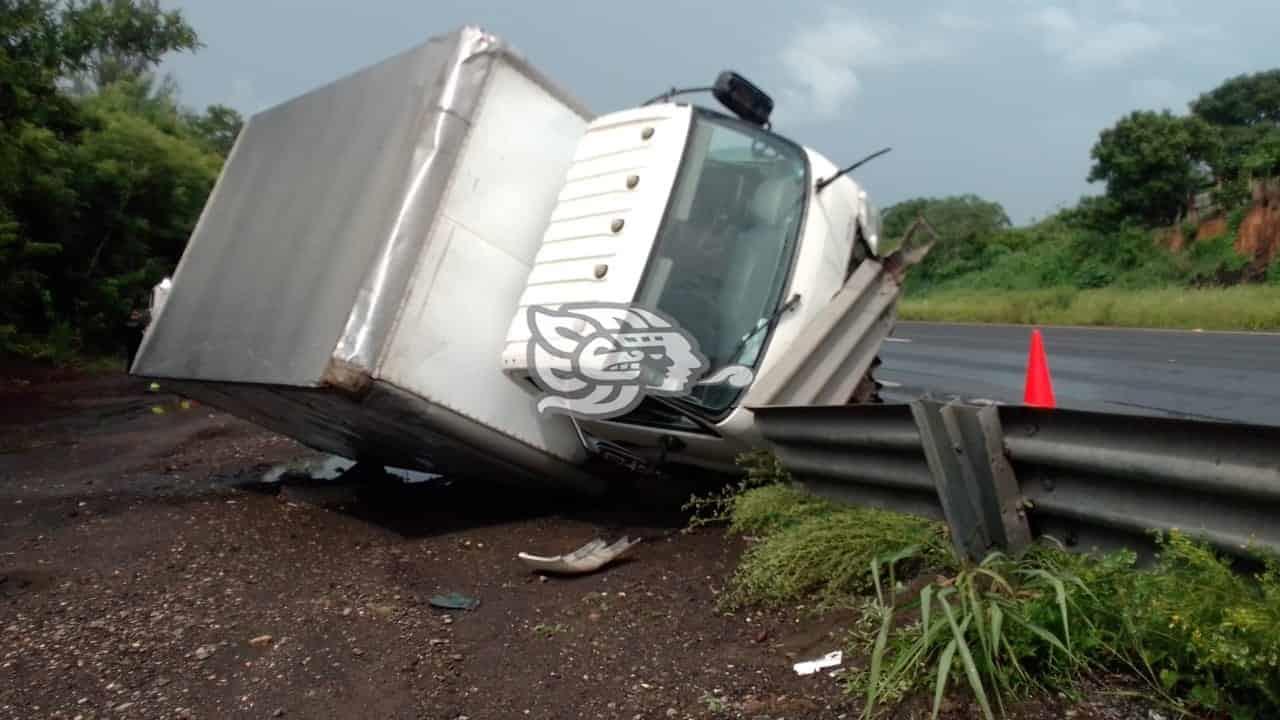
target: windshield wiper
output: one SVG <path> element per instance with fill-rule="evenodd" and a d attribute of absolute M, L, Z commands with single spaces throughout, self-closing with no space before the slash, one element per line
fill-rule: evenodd
<path fill-rule="evenodd" d="M 667 409 L 672 411 L 697 425 L 701 429 L 719 437 L 719 432 L 715 429 L 715 425 L 700 410 L 701 406 L 690 401 L 673 397 L 649 395 L 647 399 Z"/>
<path fill-rule="evenodd" d="M 757 321 L 756 327 L 747 333 L 740 339 L 733 352 L 729 357 L 727 364 L 731 364 L 740 354 L 749 341 L 766 328 L 771 331 L 783 314 L 792 310 L 799 304 L 801 297 L 800 293 L 795 293 L 789 299 L 766 318 Z"/>

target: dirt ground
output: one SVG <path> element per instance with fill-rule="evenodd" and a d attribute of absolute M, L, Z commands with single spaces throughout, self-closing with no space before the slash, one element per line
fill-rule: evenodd
<path fill-rule="evenodd" d="M 805 609 L 724 615 L 712 608 L 744 545 L 716 530 L 681 532 L 685 519 L 673 512 L 538 498 L 480 487 L 308 481 L 262 482 L 262 475 L 275 464 L 316 455 L 295 443 L 203 406 L 183 407 L 180 400 L 122 375 L 90 376 L 0 371 L 0 718 L 74 718 L 853 718 L 861 709 L 828 673 L 798 677 L 789 666 L 839 648 L 850 617 L 814 615 Z M 579 579 L 541 579 L 516 561 L 518 551 L 559 554 L 598 536 L 611 540 L 625 534 L 644 538 L 629 560 Z M 1148 718 L 1147 711 L 1110 700 L 1052 698 L 1018 709 L 1017 717 Z M 474 611 L 443 611 L 428 604 L 432 596 L 453 591 L 480 599 Z M 973 707 L 949 702 L 947 717 L 972 717 Z"/>

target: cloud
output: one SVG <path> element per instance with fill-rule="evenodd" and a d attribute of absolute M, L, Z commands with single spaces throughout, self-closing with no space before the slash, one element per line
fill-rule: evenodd
<path fill-rule="evenodd" d="M 260 109 L 253 78 L 245 75 L 235 75 L 231 82 L 231 89 L 229 101 L 229 105 L 251 115 Z"/>
<path fill-rule="evenodd" d="M 1187 100 L 1187 93 L 1171 80 L 1161 77 L 1148 77 L 1142 79 L 1134 80 L 1130 85 L 1130 93 L 1136 104 L 1144 108 L 1159 109 L 1174 108 L 1185 104 Z"/>
<path fill-rule="evenodd" d="M 975 32 L 990 29 L 991 23 L 964 13 L 957 12 L 953 10 L 940 10 L 933 15 L 933 21 L 943 29 L 959 32 Z"/>
<path fill-rule="evenodd" d="M 1130 0 L 1120 7 L 1128 17 L 1124 19 L 1099 18 L 1095 13 L 1073 12 L 1059 6 L 1046 7 L 1030 16 L 1030 24 L 1041 32 L 1046 51 L 1059 58 L 1068 69 L 1079 71 L 1095 70 L 1122 65 L 1173 44 L 1171 28 L 1152 22 L 1141 15 L 1144 4 Z"/>
<path fill-rule="evenodd" d="M 811 115 L 826 119 L 837 114 L 855 97 L 860 85 L 859 73 L 866 69 L 892 67 L 936 59 L 946 55 L 949 45 L 938 29 L 943 29 L 943 23 L 963 23 L 968 19 L 959 15 L 937 14 L 930 23 L 931 29 L 914 28 L 907 34 L 896 24 L 844 10 L 829 9 L 820 21 L 797 28 L 777 55 L 786 77 L 783 93 L 789 100 L 788 106 L 809 108 Z"/>
<path fill-rule="evenodd" d="M 838 115 L 855 100 L 864 81 L 878 70 L 951 60 L 964 55 L 988 55 L 1020 41 L 1038 43 L 1049 57 L 1070 72 L 1084 73 L 1124 66 L 1174 47 L 1219 46 L 1214 40 L 1214 23 L 1193 21 L 1178 4 L 1157 0 L 1013 0 L 983 5 L 982 12 L 950 0 L 944 0 L 920 7 L 894 21 L 884 15 L 831 7 L 794 29 L 775 56 L 782 74 L 780 107 L 801 109 L 789 112 L 809 121 L 823 121 Z M 1152 99 L 1167 98 L 1175 92 L 1156 83 L 1134 91 Z"/>

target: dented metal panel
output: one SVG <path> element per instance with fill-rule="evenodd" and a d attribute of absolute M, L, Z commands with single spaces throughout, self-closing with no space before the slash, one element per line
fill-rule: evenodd
<path fill-rule="evenodd" d="M 476 28 L 463 28 L 254 116 L 248 122 L 198 223 L 174 278 L 173 292 L 142 347 L 134 371 L 149 376 L 316 386 L 335 380 L 358 389 L 358 376 L 373 371 L 395 323 L 407 288 L 413 280 L 418 260 L 495 67 L 513 67 L 557 102 L 578 112 L 584 126 L 591 113 L 528 66 L 504 42 Z"/>
<path fill-rule="evenodd" d="M 793 341 L 780 361 L 768 369 L 752 386 L 744 402 L 747 407 L 782 405 L 824 405 L 845 403 L 850 400 L 858 384 L 869 370 L 885 338 L 891 332 L 896 312 L 896 302 L 901 290 L 898 278 L 881 261 L 870 259 L 864 261 L 830 302 L 823 307 Z"/>
<path fill-rule="evenodd" d="M 916 402 L 916 411 L 901 405 L 857 406 L 766 407 L 753 409 L 761 433 L 790 473 L 817 492 L 855 503 L 948 520 L 954 538 L 966 554 L 978 556 L 993 545 L 1016 551 L 1035 536 L 1049 536 L 1076 550 L 1125 547 L 1142 552 L 1152 550 L 1152 532 L 1176 529 L 1236 555 L 1254 547 L 1280 551 L 1280 431 L 1272 427 L 1009 406 L 983 407 Z"/>

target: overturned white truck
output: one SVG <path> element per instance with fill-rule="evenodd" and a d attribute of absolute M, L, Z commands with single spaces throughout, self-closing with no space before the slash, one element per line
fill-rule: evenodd
<path fill-rule="evenodd" d="M 879 231 L 877 215 L 861 188 L 831 161 L 769 130 L 770 98 L 734 73 L 723 73 L 711 91 L 729 113 L 680 102 L 677 90 L 638 107 L 596 117 L 492 34 L 467 26 L 252 117 L 232 150 L 131 371 L 324 451 L 385 465 L 506 482 L 599 487 L 591 462 L 604 458 L 640 471 L 690 465 L 724 470 L 756 442 L 750 407 L 777 404 L 837 404 L 872 400 L 871 366 L 892 324 L 905 261 Z"/>

